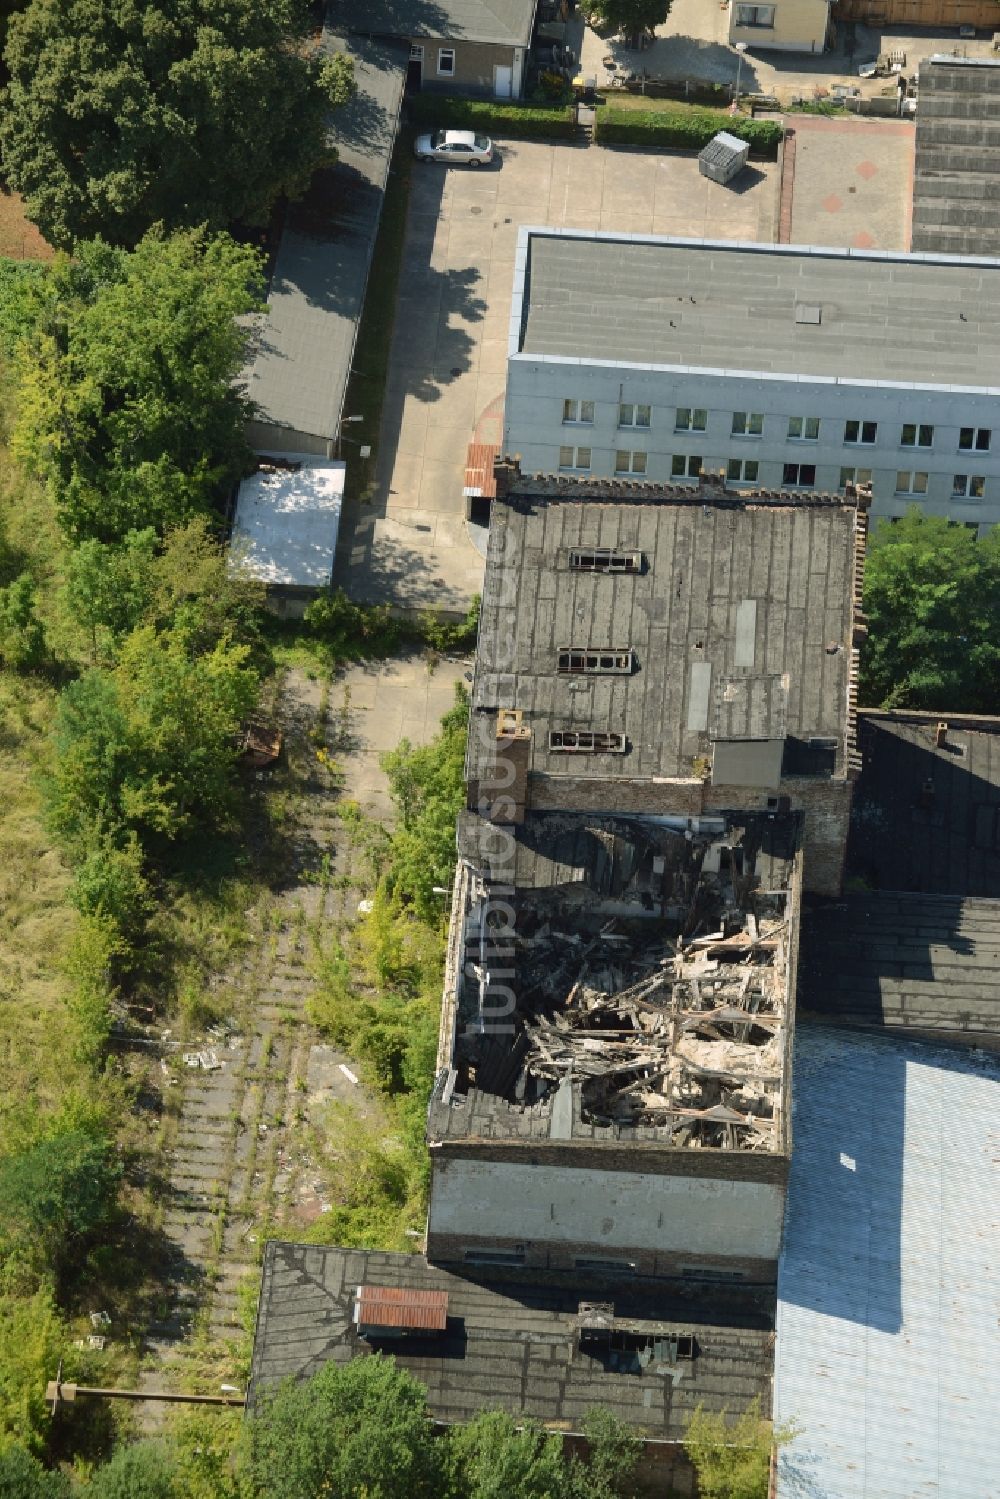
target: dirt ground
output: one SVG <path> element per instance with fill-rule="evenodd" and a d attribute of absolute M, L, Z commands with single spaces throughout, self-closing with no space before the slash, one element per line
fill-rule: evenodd
<path fill-rule="evenodd" d="M 23 202 L 17 194 L 0 185 L 0 256 L 16 259 L 49 260 L 54 254 L 54 250 L 43 238 L 37 229 L 25 216 Z"/>

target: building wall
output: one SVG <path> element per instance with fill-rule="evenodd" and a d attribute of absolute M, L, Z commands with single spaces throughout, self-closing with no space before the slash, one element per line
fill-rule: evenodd
<path fill-rule="evenodd" d="M 829 19 L 829 0 L 778 0 L 764 8 L 757 4 L 752 7 L 759 15 L 763 9 L 772 13 L 771 25 L 739 25 L 739 19 L 745 8 L 740 0 L 732 0 L 730 11 L 729 43 L 744 42 L 755 51 L 774 50 L 820 53 L 825 48 Z"/>
<path fill-rule="evenodd" d="M 841 18 L 853 20 L 879 27 L 929 27 L 946 31 L 950 37 L 960 25 L 969 25 L 991 32 L 996 30 L 998 17 L 995 0 L 840 0 L 839 14 Z"/>
<path fill-rule="evenodd" d="M 333 439 L 302 432 L 277 424 L 255 421 L 250 421 L 246 428 L 247 442 L 258 453 L 312 455 L 328 459 L 333 459 L 335 444 Z"/>
<path fill-rule="evenodd" d="M 446 1261 L 466 1261 L 471 1253 L 524 1253 L 524 1264 L 539 1268 L 576 1268 L 577 1259 L 606 1260 L 646 1274 L 675 1275 L 690 1272 L 734 1271 L 754 1280 L 774 1280 L 780 1245 L 785 1193 L 783 1181 L 757 1181 L 633 1170 L 625 1171 L 565 1163 L 579 1152 L 571 1145 L 557 1161 L 498 1159 L 499 1152 L 486 1142 L 479 1154 L 432 1151 L 432 1185 L 428 1229 L 428 1258 Z M 697 1151 L 699 1166 L 711 1151 Z"/>
<path fill-rule="evenodd" d="M 686 816 L 693 817 L 709 813 L 766 811 L 777 795 L 789 797 L 790 810 L 803 812 L 804 888 L 814 894 L 837 895 L 841 892 L 853 787 L 849 780 L 783 780 L 777 792 L 764 788 L 715 786 L 698 778 L 615 779 L 585 778 L 577 774 L 557 775 L 534 773 L 529 778 L 529 805 L 536 811 L 564 811 Z"/>
<path fill-rule="evenodd" d="M 508 67 L 512 69 L 513 98 L 519 95 L 522 69 L 520 55 L 524 49 L 469 41 L 442 41 L 426 38 L 412 38 L 410 46 L 423 46 L 422 90 L 465 94 L 494 98 L 494 66 Z M 438 72 L 439 53 L 443 49 L 452 49 L 455 54 L 455 70 L 453 75 L 443 75 Z"/>
<path fill-rule="evenodd" d="M 504 452 L 519 455 L 524 473 L 551 473 L 560 470 L 560 447 L 589 447 L 593 476 L 613 476 L 618 449 L 646 453 L 645 479 L 655 482 L 679 481 L 672 473 L 673 457 L 701 458 L 703 471 L 726 473 L 729 459 L 758 463 L 757 478 L 732 487 L 793 488 L 784 478 L 784 464 L 810 464 L 817 470 L 812 488 L 832 493 L 841 489 L 842 468 L 872 470 L 874 516 L 900 516 L 913 504 L 963 523 L 1000 523 L 1000 403 L 995 396 L 953 390 L 871 386 L 856 381 L 681 370 L 565 362 L 518 353 L 508 363 Z M 622 429 L 618 427 L 620 401 L 651 406 L 650 428 Z M 991 450 L 984 453 L 959 450 L 959 432 L 964 426 L 991 430 Z M 933 425 L 932 448 L 904 448 L 900 440 L 903 423 Z M 875 445 L 844 443 L 846 421 L 876 421 Z M 788 439 L 789 417 L 819 417 L 820 427 L 817 441 Z M 953 477 L 961 473 L 986 479 L 982 499 L 953 497 Z M 734 412 L 760 413 L 764 418 L 761 436 L 738 436 L 731 432 Z M 594 401 L 593 424 L 563 422 L 564 400 Z M 677 408 L 706 410 L 705 432 L 675 430 Z M 899 472 L 928 474 L 926 494 L 896 493 Z"/>

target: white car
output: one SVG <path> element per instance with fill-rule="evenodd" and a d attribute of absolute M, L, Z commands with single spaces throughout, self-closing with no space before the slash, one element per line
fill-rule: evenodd
<path fill-rule="evenodd" d="M 469 131 L 457 130 L 439 130 L 419 137 L 415 140 L 414 153 L 417 159 L 423 161 L 437 161 L 447 164 L 463 164 L 477 168 L 493 160 L 493 142 L 488 138 Z"/>

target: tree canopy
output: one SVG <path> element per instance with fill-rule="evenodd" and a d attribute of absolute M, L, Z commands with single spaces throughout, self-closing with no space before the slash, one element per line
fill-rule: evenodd
<path fill-rule="evenodd" d="M 621 32 L 632 39 L 644 31 L 653 31 L 665 22 L 670 12 L 672 0 L 591 0 L 591 17 L 598 25 L 612 33 Z"/>
<path fill-rule="evenodd" d="M 77 260 L 58 263 L 49 279 L 31 289 L 38 300 L 32 337 L 20 341 L 21 379 L 14 451 L 29 469 L 49 483 L 63 528 L 73 540 L 120 541 L 131 531 L 151 527 L 158 533 L 209 507 L 236 477 L 249 456 L 244 435 L 247 406 L 233 386 L 244 360 L 245 335 L 236 320 L 260 303 L 259 255 L 224 236 L 193 231 L 166 236 L 155 230 L 131 253 L 110 251 L 100 242 L 82 248 Z"/>
<path fill-rule="evenodd" d="M 994 713 L 1000 708 L 1000 531 L 994 530 L 980 541 L 972 530 L 915 508 L 895 524 L 880 523 L 874 531 L 866 557 L 864 606 L 869 619 L 869 635 L 861 655 L 860 700 L 867 706 Z"/>
<path fill-rule="evenodd" d="M 40 1270 L 51 1267 L 57 1274 L 73 1262 L 77 1263 L 88 1242 L 108 1222 L 116 1207 L 121 1167 L 108 1142 L 78 1128 L 51 1135 L 0 1162 L 0 1254 L 5 1261 L 15 1255 L 24 1265 L 33 1264 Z"/>
<path fill-rule="evenodd" d="M 8 179 L 25 198 L 29 213 L 50 242 L 64 249 L 99 234 L 115 244 L 133 246 L 151 226 L 223 228 L 236 221 L 263 222 L 278 195 L 300 196 L 315 169 L 333 155 L 326 141 L 328 112 L 351 95 L 353 75 L 349 59 L 323 56 L 307 39 L 308 12 L 301 0 L 177 0 L 167 8 L 153 0 L 33 0 L 24 12 L 11 17 L 5 57 L 10 74 L 0 129 L 0 149 Z"/>
<path fill-rule="evenodd" d="M 343 1499 L 442 1499 L 442 1450 L 433 1437 L 423 1385 L 389 1359 L 376 1357 L 357 1359 L 342 1367 L 329 1363 L 309 1380 L 297 1385 L 288 1381 L 263 1403 L 247 1426 L 246 1475 L 250 1494 L 258 1499 L 315 1499 L 334 1494 Z"/>

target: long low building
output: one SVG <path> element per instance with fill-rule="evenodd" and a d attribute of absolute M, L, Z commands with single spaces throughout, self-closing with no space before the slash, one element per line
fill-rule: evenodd
<path fill-rule="evenodd" d="M 1000 520 L 1000 260 L 704 240 L 523 227 L 519 237 L 509 335 L 504 444 L 527 471 L 693 483 L 703 473 L 720 475 L 733 490 L 760 487 L 829 492 L 870 484 L 875 515 L 900 516 L 913 504 L 977 528 Z"/>

